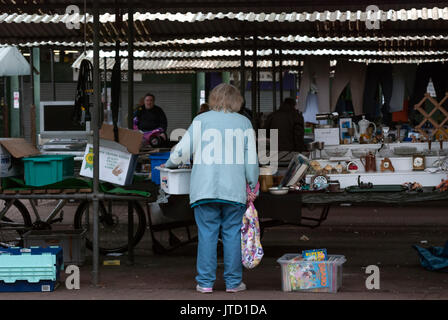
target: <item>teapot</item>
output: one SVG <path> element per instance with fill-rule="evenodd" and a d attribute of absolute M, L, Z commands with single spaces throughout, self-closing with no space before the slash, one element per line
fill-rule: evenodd
<path fill-rule="evenodd" d="M 370 151 L 367 155 L 360 158 L 361 163 L 364 165 L 366 173 L 367 172 L 376 172 L 376 159 L 375 155 L 371 152 Z"/>
<path fill-rule="evenodd" d="M 365 115 L 363 115 L 362 118 L 363 119 L 359 121 L 357 125 L 355 124 L 354 123 L 355 132 L 355 136 L 359 142 L 360 140 L 361 135 L 369 135 L 368 128 L 371 125 L 369 124 L 373 124 L 374 128 L 374 130 L 373 132 L 375 133 L 377 129 L 375 123 L 368 121 L 370 120 L 365 119 Z"/>

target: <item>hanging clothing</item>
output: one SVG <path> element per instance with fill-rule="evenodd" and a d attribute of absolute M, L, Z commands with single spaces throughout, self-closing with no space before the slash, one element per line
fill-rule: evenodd
<path fill-rule="evenodd" d="M 409 99 L 410 95 L 412 95 L 414 88 L 415 81 L 417 68 L 417 64 L 395 64 L 393 67 L 393 90 L 390 105 L 390 111 L 395 112 L 402 111 L 404 101 Z"/>
<path fill-rule="evenodd" d="M 336 109 L 336 105 L 341 94 L 348 84 L 350 86 L 354 114 L 357 115 L 362 114 L 363 106 L 363 100 L 366 72 L 366 65 L 362 63 L 358 63 L 341 60 L 342 61 L 337 61 L 334 78 L 332 83 L 331 94 L 331 108 L 332 112 Z"/>
<path fill-rule="evenodd" d="M 390 103 L 393 89 L 392 66 L 391 64 L 371 64 L 367 66 L 363 105 L 363 110 L 369 120 L 374 120 L 381 112 L 384 124 L 388 124 L 391 122 L 392 116 L 390 112 Z M 379 85 L 381 85 L 382 93 L 384 97 L 384 102 L 381 106 L 379 99 Z"/>
<path fill-rule="evenodd" d="M 400 122 L 400 121 L 404 123 L 408 121 L 409 113 L 408 108 L 409 104 L 409 100 L 404 100 L 403 102 L 403 106 L 402 110 L 394 112 L 392 112 L 392 121 L 395 122 Z"/>
<path fill-rule="evenodd" d="M 307 97 L 305 110 L 303 114 L 305 124 L 306 122 L 315 123 L 319 123 L 316 119 L 316 114 L 319 113 L 318 108 L 318 100 L 317 93 L 311 92 L 310 92 Z"/>
<path fill-rule="evenodd" d="M 316 57 L 307 57 L 304 63 L 304 67 L 299 92 L 298 107 L 301 112 L 305 111 L 307 98 L 313 83 L 317 87 L 318 107 L 319 113 L 326 113 L 330 112 L 330 96 L 329 87 L 330 61 L 328 58 Z"/>

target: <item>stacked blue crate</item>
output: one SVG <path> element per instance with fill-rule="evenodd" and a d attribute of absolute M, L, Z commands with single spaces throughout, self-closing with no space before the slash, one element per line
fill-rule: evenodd
<path fill-rule="evenodd" d="M 62 248 L 53 246 L 46 248 L 37 247 L 23 248 L 15 247 L 6 249 L 0 248 L 0 292 L 48 292 L 54 290 L 60 280 L 60 271 L 64 270 L 63 255 Z"/>

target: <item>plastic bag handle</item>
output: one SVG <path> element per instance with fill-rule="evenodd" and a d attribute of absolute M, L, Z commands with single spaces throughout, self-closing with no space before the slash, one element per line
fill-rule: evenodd
<path fill-rule="evenodd" d="M 255 187 L 253 192 L 256 193 L 259 191 L 260 184 L 259 183 L 258 181 Z M 247 188 L 246 189 L 247 193 L 250 193 L 252 191 L 249 184 L 247 184 Z"/>
<path fill-rule="evenodd" d="M 260 184 L 259 183 L 258 181 L 255 187 L 253 192 L 256 193 L 259 191 Z M 252 191 L 249 185 L 250 184 L 247 184 L 246 189 L 247 193 L 250 193 Z M 247 204 L 250 206 L 255 209 L 252 201 L 251 201 Z"/>

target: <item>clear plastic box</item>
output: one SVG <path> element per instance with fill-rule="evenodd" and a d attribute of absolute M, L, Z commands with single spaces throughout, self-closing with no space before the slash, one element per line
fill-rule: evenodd
<path fill-rule="evenodd" d="M 328 261 L 305 261 L 303 260 L 291 262 L 291 259 L 302 255 L 295 253 L 293 254 L 285 254 L 276 261 L 281 265 L 282 289 L 285 292 L 297 291 L 304 292 L 313 292 L 336 293 L 342 285 L 342 268 L 347 259 L 342 255 L 328 255 Z M 316 264 L 325 264 L 327 268 L 327 279 L 329 282 L 329 287 L 306 289 L 297 288 L 294 284 L 292 284 L 291 277 L 296 277 L 291 272 L 290 264 L 302 267 L 311 266 Z"/>
<path fill-rule="evenodd" d="M 189 194 L 190 190 L 190 181 L 191 173 L 192 169 L 171 169 L 159 167 L 156 167 L 156 169 L 160 170 L 160 184 L 161 188 L 165 193 L 174 195 L 178 195 Z"/>
<path fill-rule="evenodd" d="M 23 235 L 24 243 L 24 247 L 38 246 L 43 248 L 51 246 L 58 246 L 62 247 L 63 256 L 63 260 L 66 265 L 74 264 L 79 266 L 83 265 L 85 261 L 86 239 L 87 230 L 83 229 L 68 229 L 64 230 L 31 230 Z"/>

